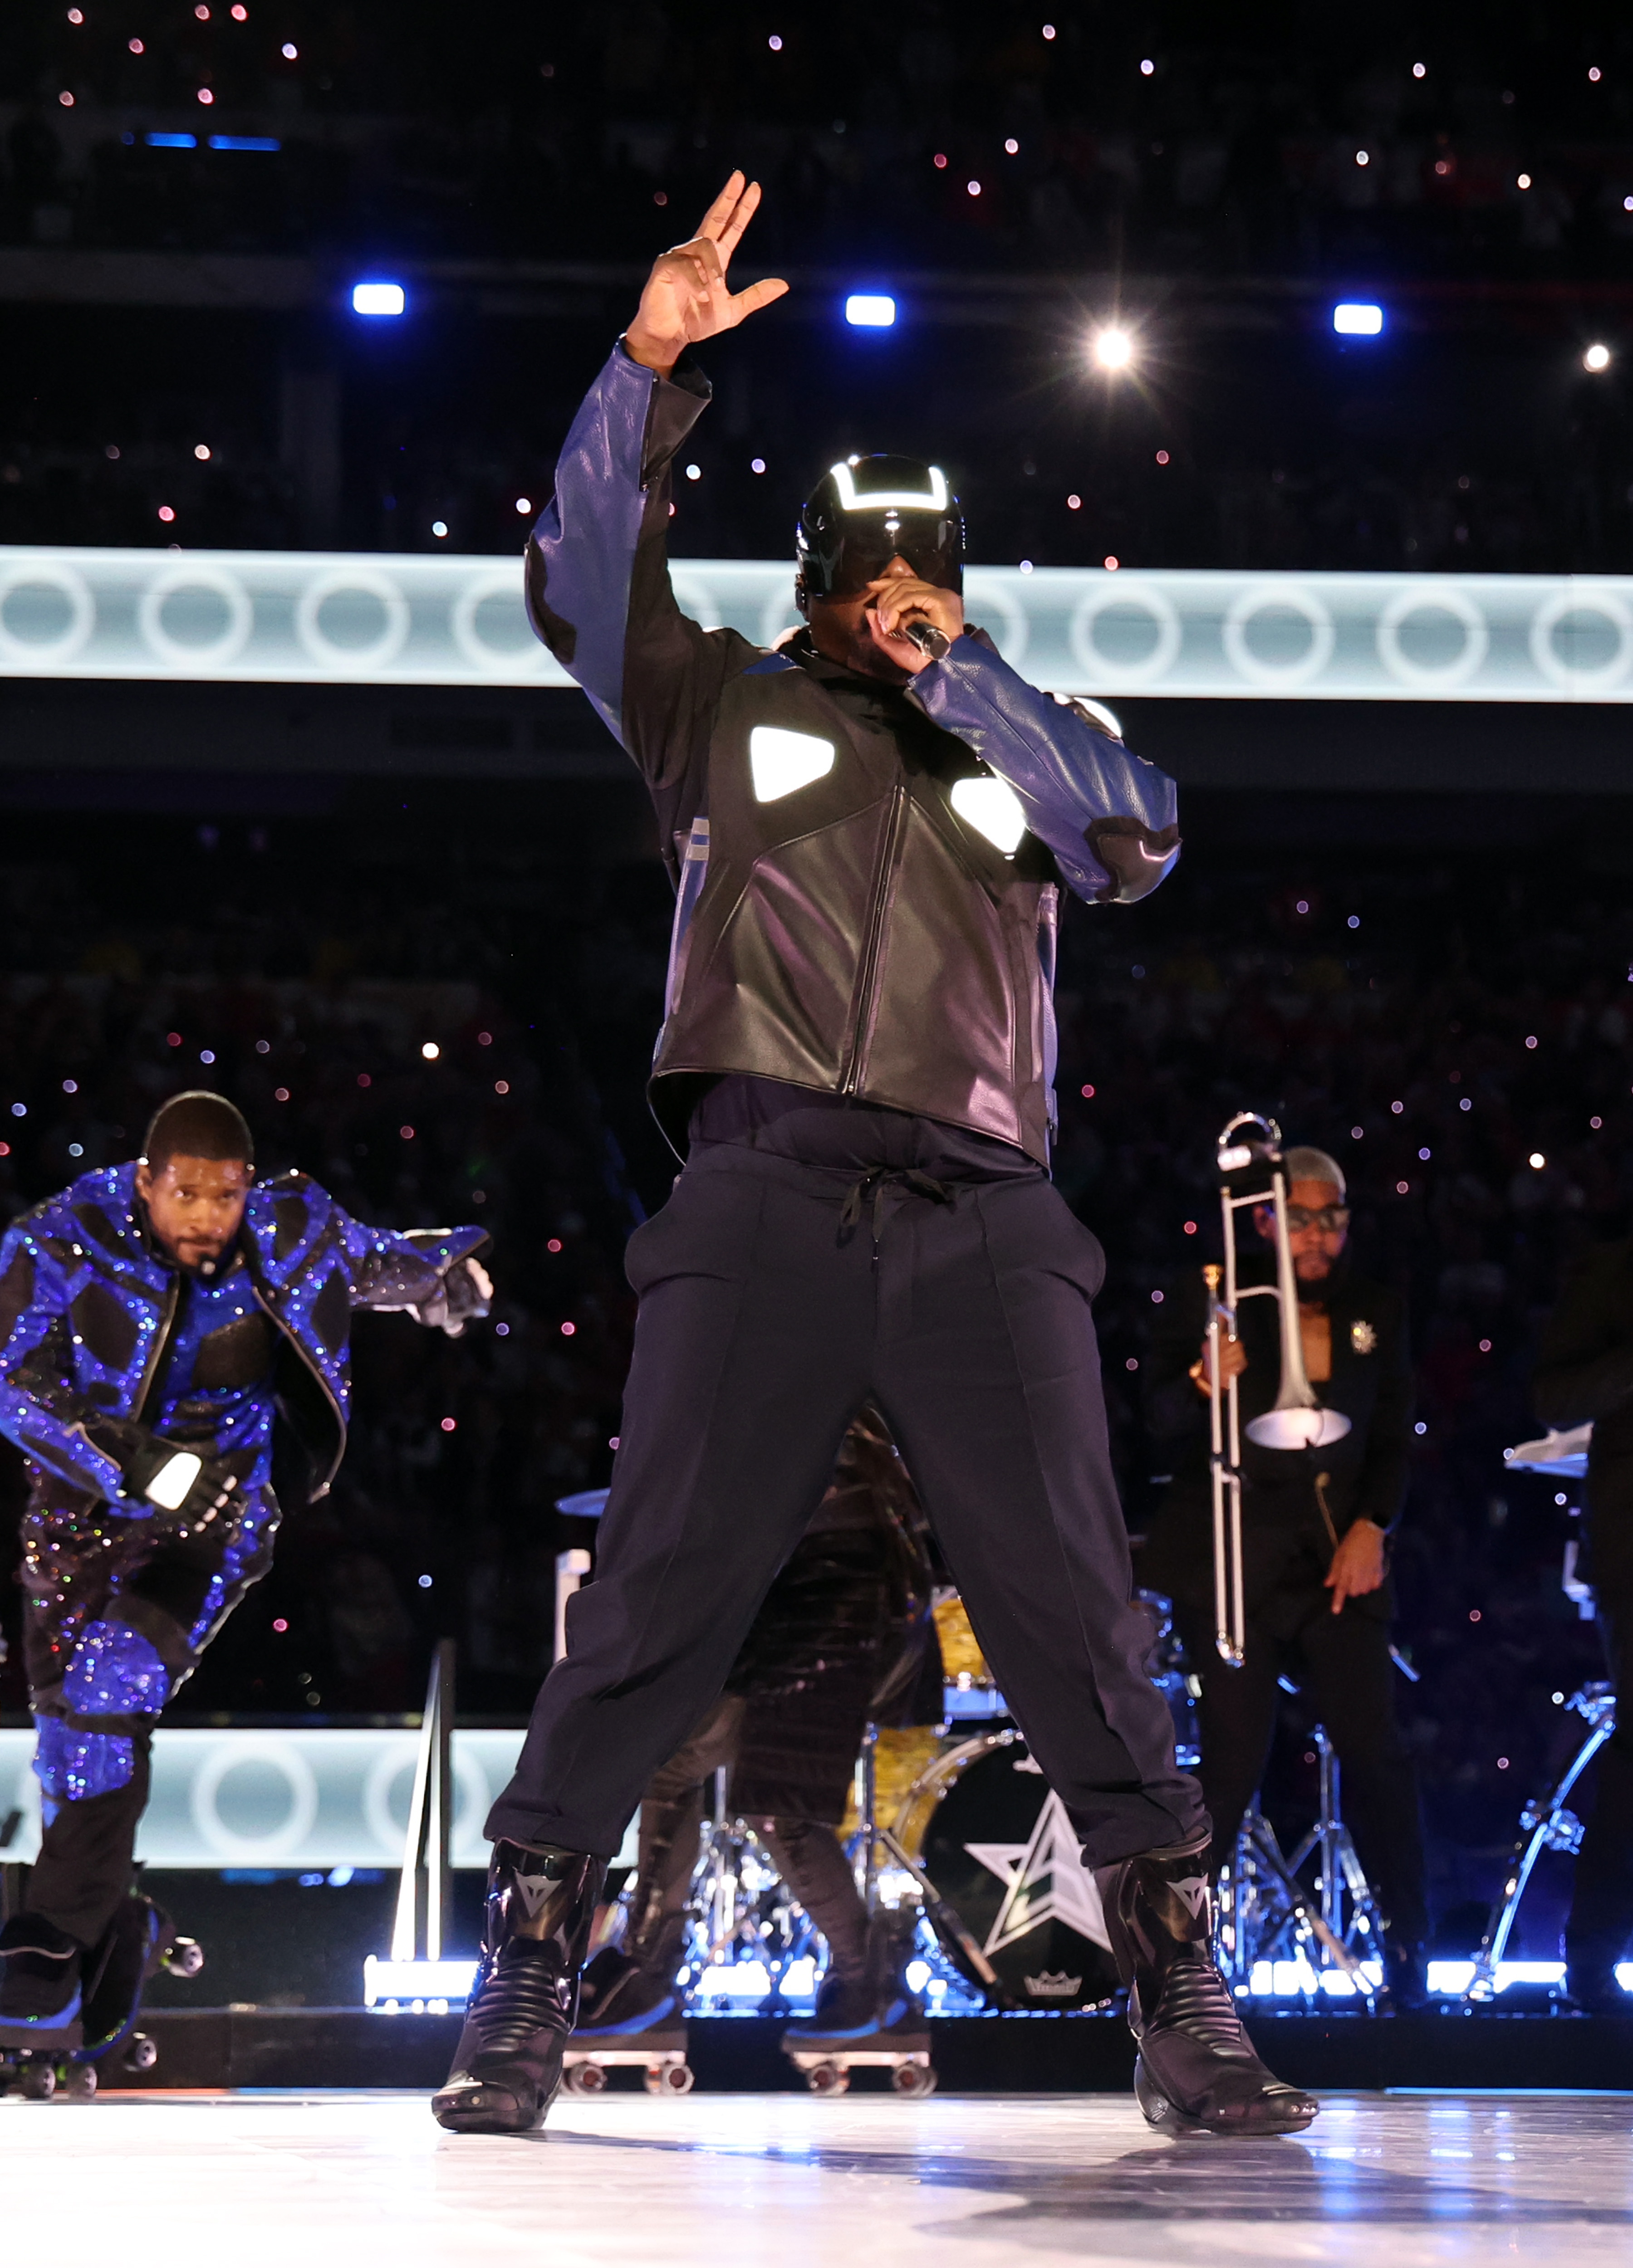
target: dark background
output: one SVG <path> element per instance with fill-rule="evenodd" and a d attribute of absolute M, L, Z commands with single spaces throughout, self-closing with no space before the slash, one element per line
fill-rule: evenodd
<path fill-rule="evenodd" d="M 1334 11 L 1056 8 L 945 5 L 783 10 L 267 4 L 50 6 L 18 0 L 0 16 L 0 542 L 515 551 L 575 402 L 632 306 L 641 273 L 739 162 L 767 184 L 743 272 L 788 274 L 791 298 L 702 357 L 718 387 L 675 526 L 682 553 L 777 556 L 810 474 L 852 446 L 937 453 L 957 480 L 985 562 L 1625 571 L 1633 546 L 1625 357 L 1633 351 L 1633 35 L 1613 10 Z M 183 1699 L 194 1714 L 397 1716 L 417 1706 L 432 1638 L 457 1635 L 469 1712 L 518 1717 L 547 1660 L 563 1493 L 606 1481 L 632 1317 L 620 1248 L 673 1171 L 643 1105 L 670 913 L 643 796 L 576 695 L 0 683 L 0 1205 L 14 1212 L 92 1162 L 129 1156 L 156 1100 L 206 1077 L 248 1109 L 270 1167 L 298 1160 L 366 1217 L 403 1226 L 483 1219 L 496 1234 L 497 1322 L 453 1344 L 394 1317 L 358 1324 L 358 1430 L 333 1498 L 287 1521 L 275 1572 L 222 1636 Z M 1573 1250 L 1629 1226 L 1633 825 L 1622 711 L 1127 702 L 1129 739 L 1180 778 L 1186 856 L 1160 895 L 1130 911 L 1071 909 L 1064 937 L 1061 1187 L 1109 1252 L 1100 1317 L 1120 1478 L 1137 1532 L 1162 1462 L 1142 1430 L 1138 1371 L 1155 1297 L 1214 1248 L 1211 1142 L 1236 1108 L 1267 1108 L 1353 1170 L 1357 1260 L 1409 1292 L 1423 1425 L 1399 1550 L 1404 1711 L 1422 1771 L 1444 1944 L 1468 1948 L 1520 1809 L 1568 1729 L 1552 1698 L 1597 1671 L 1596 1638 L 1558 1590 L 1568 1490 L 1504 1475 L 1501 1451 L 1534 1430 L 1526 1384 L 1538 1328 Z M 1117 315 L 1136 333 L 1136 369 L 1112 381 L 1085 355 L 1093 325 Z M 402 277 L 410 314 L 371 326 L 347 312 L 352 280 Z M 900 298 L 893 333 L 847 331 L 842 294 L 873 284 Z M 1336 297 L 1382 302 L 1384 338 L 1344 345 L 1329 328 Z M 1289 1743 L 1275 1793 L 1290 1819 L 1312 1797 L 1311 1751 Z M 177 132 L 277 141 L 276 151 L 152 147 Z"/>

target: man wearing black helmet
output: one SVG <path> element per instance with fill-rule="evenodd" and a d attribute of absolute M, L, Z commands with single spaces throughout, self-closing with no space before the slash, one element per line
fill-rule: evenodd
<path fill-rule="evenodd" d="M 912 458 L 859 458 L 831 468 L 801 519 L 797 595 L 807 626 L 774 652 L 679 613 L 665 565 L 670 464 L 709 394 L 687 350 L 782 294 L 774 280 L 733 296 L 724 273 L 759 196 L 735 174 L 692 241 L 665 254 L 566 440 L 527 563 L 531 617 L 647 777 L 677 894 L 669 969 L 653 1108 L 685 1165 L 668 1204 L 632 1239 L 627 1266 L 641 1307 L 595 1580 L 571 1603 L 567 1653 L 544 1683 L 514 1779 L 496 1802 L 484 1958 L 438 2118 L 457 2131 L 518 2131 L 537 2124 L 556 2086 L 598 1884 L 644 1786 L 719 1693 L 757 1605 L 820 1498 L 849 1420 L 868 1399 L 884 1412 L 967 1603 L 979 1640 L 1094 1867 L 1141 2042 L 1140 2099 L 1155 2123 L 1263 2134 L 1306 2125 L 1314 2102 L 1274 2080 L 1249 2047 L 1208 1952 L 1208 1822 L 1195 1783 L 1176 1769 L 1166 1710 L 1142 1675 L 1125 1529 L 1110 1469 L 1090 1306 L 1104 1258 L 1047 1181 L 1054 1042 L 1050 985 L 1060 886 L 1103 903 L 1144 896 L 1178 855 L 1172 784 L 1075 709 L 1027 686 L 962 617 L 962 521 L 942 473 Z"/>

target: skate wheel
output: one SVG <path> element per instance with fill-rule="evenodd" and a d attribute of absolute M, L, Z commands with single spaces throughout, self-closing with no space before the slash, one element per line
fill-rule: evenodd
<path fill-rule="evenodd" d="M 696 2077 L 688 2065 L 680 2063 L 649 2066 L 643 2075 L 646 2090 L 652 2095 L 683 2095 L 692 2090 Z"/>
<path fill-rule="evenodd" d="M 892 2068 L 891 2082 L 896 2093 L 909 2096 L 925 2096 L 934 2093 L 937 2084 L 937 2076 L 934 2069 L 927 2065 L 903 2063 Z"/>
<path fill-rule="evenodd" d="M 93 2100 L 98 2091 L 98 2075 L 93 2064 L 79 2063 L 70 2066 L 61 2089 L 68 2101 L 85 2102 Z"/>
<path fill-rule="evenodd" d="M 48 2063 L 30 2061 L 20 2068 L 18 2080 L 18 2091 L 25 2100 L 39 2102 L 50 2101 L 56 2090 L 56 2075 L 55 2070 Z"/>
<path fill-rule="evenodd" d="M 161 1965 L 169 1975 L 182 1977 L 191 1977 L 199 1974 L 204 1964 L 204 1949 L 196 1940 L 185 1937 L 178 1937 L 172 1941 L 160 1956 Z"/>
<path fill-rule="evenodd" d="M 808 2088 L 811 2093 L 820 2095 L 838 2095 L 847 2092 L 850 2081 L 848 2071 L 834 2062 L 824 2062 L 812 2066 L 806 2074 Z"/>
<path fill-rule="evenodd" d="M 125 2049 L 122 2060 L 125 2070 L 133 2073 L 152 2069 L 159 2059 L 158 2043 L 146 2035 L 137 2031 L 132 2035 Z"/>
<path fill-rule="evenodd" d="M 593 2061 L 583 2061 L 568 2066 L 564 2073 L 564 2086 L 568 2093 L 578 2095 L 597 2095 L 605 2090 L 607 2084 L 607 2073 L 603 2066 Z"/>

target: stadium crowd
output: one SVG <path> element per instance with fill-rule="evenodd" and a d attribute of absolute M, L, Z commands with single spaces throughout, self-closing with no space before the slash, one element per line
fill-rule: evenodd
<path fill-rule="evenodd" d="M 359 1330 L 357 1442 L 331 1499 L 289 1518 L 276 1572 L 210 1655 L 186 1702 L 192 1710 L 387 1713 L 415 1705 L 432 1636 L 461 1638 L 468 1708 L 520 1711 L 548 1658 L 555 1550 L 593 1535 L 557 1518 L 554 1499 L 607 1477 L 632 1313 L 619 1256 L 631 1222 L 663 1199 L 669 1167 L 641 1111 L 640 1086 L 661 990 L 668 898 L 654 865 L 609 868 L 572 894 L 545 884 L 534 908 L 481 920 L 430 899 L 409 924 L 365 892 L 316 883 L 300 938 L 270 921 L 151 922 L 55 867 L 10 871 L 9 975 L 0 990 L 1 1190 L 11 1211 L 98 1160 L 128 1156 L 153 1100 L 186 1081 L 217 1084 L 248 1108 L 270 1168 L 299 1160 L 365 1218 L 412 1225 L 480 1219 L 496 1235 L 497 1322 L 455 1344 L 373 1318 Z M 1526 1390 L 1536 1329 L 1574 1248 L 1625 1227 L 1633 1203 L 1633 922 L 1608 867 L 1601 887 L 1562 891 L 1523 857 L 1415 858 L 1314 848 L 1281 858 L 1209 850 L 1208 810 L 1169 888 L 1134 913 L 1074 911 L 1063 932 L 1061 1188 L 1106 1246 L 1111 1268 L 1098 1312 L 1119 1471 L 1136 1535 L 1153 1505 L 1158 1450 L 1144 1432 L 1138 1372 L 1155 1305 L 1218 1246 L 1211 1145 L 1232 1110 L 1272 1108 L 1291 1137 L 1333 1149 L 1351 1174 L 1358 1263 L 1409 1293 L 1422 1427 L 1397 1553 L 1406 1656 L 1421 1678 L 1402 1702 L 1423 1776 L 1439 1905 L 1464 1945 L 1530 1791 L 1566 1727 L 1549 1696 L 1599 1673 L 1595 1636 L 1559 1589 L 1568 1520 L 1555 1484 L 1505 1474 L 1501 1451 L 1535 1432 Z M 1314 1777 L 1296 1741 L 1272 1800 L 1307 1806 Z M 272 907 L 300 851 L 274 832 L 262 897 Z"/>

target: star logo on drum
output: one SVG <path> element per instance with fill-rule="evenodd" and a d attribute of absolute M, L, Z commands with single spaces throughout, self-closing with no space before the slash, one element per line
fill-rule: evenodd
<path fill-rule="evenodd" d="M 1094 1875 L 1083 1866 L 1080 1845 L 1060 1797 L 1051 1790 L 1028 1843 L 1023 1845 L 965 1844 L 968 1854 L 1005 1882 L 1006 1893 L 983 1949 L 989 1957 L 1053 1920 L 1059 1920 L 1108 1950 L 1111 1943 Z"/>

